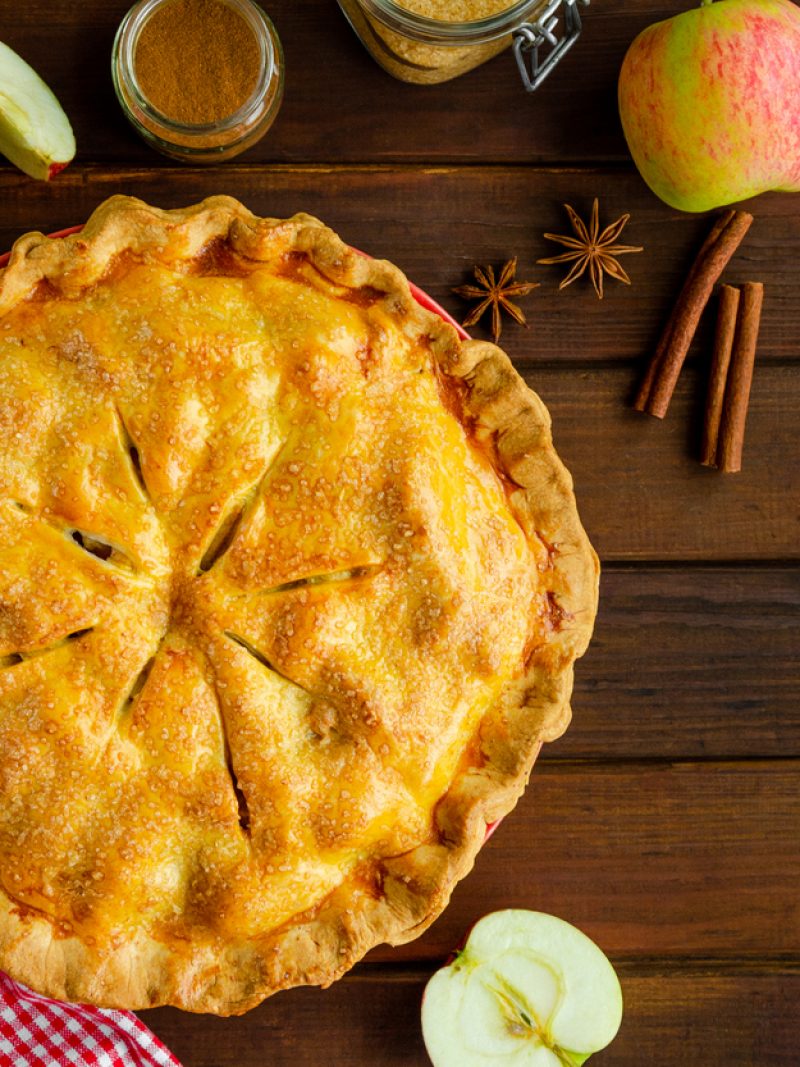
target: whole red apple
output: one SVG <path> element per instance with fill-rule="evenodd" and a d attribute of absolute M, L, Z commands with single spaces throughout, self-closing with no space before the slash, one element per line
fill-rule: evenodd
<path fill-rule="evenodd" d="M 628 146 L 641 175 L 656 194 L 673 207 L 694 213 L 718 207 L 771 190 L 800 191 L 800 8 L 790 0 L 718 0 L 648 27 L 633 41 L 624 60 L 619 79 L 619 111 Z"/>

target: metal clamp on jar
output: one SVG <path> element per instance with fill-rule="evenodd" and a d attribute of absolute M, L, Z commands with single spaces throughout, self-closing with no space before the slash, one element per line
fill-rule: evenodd
<path fill-rule="evenodd" d="M 434 84 L 454 78 L 474 68 L 512 45 L 525 88 L 530 92 L 537 88 L 576 41 L 582 29 L 578 3 L 588 5 L 589 0 L 519 0 L 509 6 L 507 0 L 339 0 L 339 4 L 357 35 L 378 63 L 397 79 L 418 84 Z"/>

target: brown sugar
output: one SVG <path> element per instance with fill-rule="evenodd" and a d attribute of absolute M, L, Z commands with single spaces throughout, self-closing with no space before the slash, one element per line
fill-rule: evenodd
<path fill-rule="evenodd" d="M 400 80 L 418 84 L 435 84 L 461 75 L 508 47 L 512 40 L 510 32 L 473 44 L 433 44 L 385 24 L 365 10 L 360 0 L 338 0 L 353 28 L 373 57 L 384 69 Z M 510 0 L 397 0 L 397 5 L 413 15 L 420 15 L 445 23 L 469 22 L 500 14 L 513 6 Z M 537 5 L 531 0 L 531 10 Z"/>
<path fill-rule="evenodd" d="M 411 12 L 441 21 L 456 22 L 466 22 L 488 18 L 512 7 L 514 0 L 397 0 L 399 6 Z"/>
<path fill-rule="evenodd" d="M 135 50 L 134 67 L 139 88 L 151 105 L 164 116 L 176 122 L 195 125 L 218 122 L 233 114 L 246 103 L 256 89 L 261 69 L 261 53 L 257 38 L 243 16 L 222 0 L 171 0 L 155 10 L 142 28 Z"/>

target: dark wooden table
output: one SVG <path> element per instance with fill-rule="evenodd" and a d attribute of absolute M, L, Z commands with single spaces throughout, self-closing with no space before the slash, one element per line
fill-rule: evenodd
<path fill-rule="evenodd" d="M 611 1067 L 800 1064 L 800 301 L 800 195 L 764 195 L 749 205 L 756 222 L 725 279 L 764 281 L 767 296 L 741 475 L 721 476 L 696 461 L 710 325 L 704 323 L 664 423 L 633 413 L 630 394 L 708 220 L 671 211 L 646 190 L 626 155 L 615 107 L 616 76 L 625 48 L 639 29 L 686 6 L 678 0 L 603 1 L 587 11 L 582 41 L 538 94 L 525 96 L 509 54 L 440 88 L 404 86 L 379 70 L 350 31 L 333 0 L 271 0 L 269 6 L 286 50 L 287 92 L 282 114 L 266 139 L 238 161 L 201 170 L 171 165 L 139 142 L 116 105 L 109 74 L 110 42 L 127 0 L 6 0 L 0 7 L 0 37 L 41 69 L 74 121 L 79 157 L 51 186 L 32 182 L 8 167 L 0 170 L 0 246 L 32 227 L 48 232 L 82 220 L 108 194 L 130 192 L 161 206 L 185 205 L 212 193 L 233 193 L 259 214 L 280 216 L 302 210 L 317 214 L 362 250 L 391 259 L 455 314 L 465 311 L 449 288 L 464 281 L 471 264 L 520 256 L 520 274 L 543 283 L 528 300 L 530 330 L 509 325 L 503 339 L 520 370 L 551 408 L 557 445 L 575 479 L 582 516 L 604 564 L 600 615 L 592 648 L 577 670 L 573 726 L 540 757 L 525 797 L 489 843 L 446 912 L 423 938 L 401 949 L 379 949 L 331 990 L 301 989 L 279 995 L 239 1020 L 195 1017 L 166 1008 L 145 1013 L 146 1020 L 188 1067 L 426 1064 L 418 1017 L 422 985 L 473 921 L 489 910 L 511 906 L 547 910 L 578 924 L 607 950 L 621 975 L 627 1010 L 618 1040 L 593 1061 Z M 557 292 L 558 270 L 534 265 L 553 250 L 540 235 L 564 230 L 563 200 L 585 213 L 597 195 L 606 220 L 631 212 L 625 238 L 647 250 L 626 260 L 633 288 L 610 282 L 602 304 L 586 284 Z"/>

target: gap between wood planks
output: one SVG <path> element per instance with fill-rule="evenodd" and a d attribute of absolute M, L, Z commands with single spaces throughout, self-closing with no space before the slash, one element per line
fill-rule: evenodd
<path fill-rule="evenodd" d="M 771 977 L 782 975 L 800 978 L 800 955 L 781 953 L 768 954 L 760 953 L 725 956 L 645 956 L 639 957 L 612 953 L 611 957 L 615 968 L 621 978 L 700 977 L 716 978 L 723 977 Z M 443 965 L 444 961 L 433 959 L 427 964 L 414 960 L 391 962 L 360 962 L 340 980 L 344 982 L 358 983 L 379 981 L 384 982 L 415 983 L 426 981 L 429 976 Z"/>
<path fill-rule="evenodd" d="M 800 770 L 800 755 L 780 755 L 728 756 L 716 754 L 708 755 L 662 757 L 658 756 L 608 756 L 596 755 L 580 757 L 549 756 L 549 746 L 545 745 L 536 763 L 537 778 L 541 778 L 540 769 L 545 773 L 564 774 L 583 774 L 589 767 L 592 772 L 613 774 L 619 771 L 641 770 L 645 771 L 657 769 L 678 770 L 697 767 L 723 767 L 727 770 L 734 770 L 738 767 L 750 770 L 762 768 L 783 768 L 791 771 Z M 550 744 L 558 745 L 558 739 Z"/>
<path fill-rule="evenodd" d="M 640 573 L 643 569 L 661 572 L 670 571 L 688 571 L 700 572 L 704 571 L 737 573 L 746 568 L 750 576 L 757 570 L 775 571 L 779 570 L 800 571 L 800 559 L 786 558 L 774 558 L 711 559 L 693 558 L 684 560 L 656 559 L 643 559 L 635 560 L 611 559 L 605 560 L 601 559 L 603 572 L 626 573 Z M 798 608 L 800 608 L 800 588 L 798 588 Z"/>
<path fill-rule="evenodd" d="M 636 170 L 632 163 L 593 160 L 565 165 L 554 162 L 532 163 L 483 159 L 469 162 L 421 162 L 377 163 L 368 161 L 287 163 L 277 162 L 249 163 L 230 163 L 204 166 L 201 173 L 208 175 L 216 170 L 227 175 L 246 174 L 262 176 L 266 173 L 307 174 L 387 173 L 392 174 L 463 174 L 470 171 L 481 173 L 518 171 L 530 174 L 581 174 L 636 175 Z M 118 180 L 122 175 L 131 178 L 153 179 L 166 175 L 179 175 L 183 178 L 192 173 L 184 166 L 175 166 L 156 158 L 153 166 L 136 166 L 98 161 L 85 161 L 71 165 L 57 176 L 58 185 L 70 184 L 69 179 L 82 175 L 81 184 L 96 174 L 101 174 L 104 180 Z M 11 165 L 0 166 L 0 182 L 7 176 L 19 179 L 19 184 L 26 184 L 31 180 Z"/>

